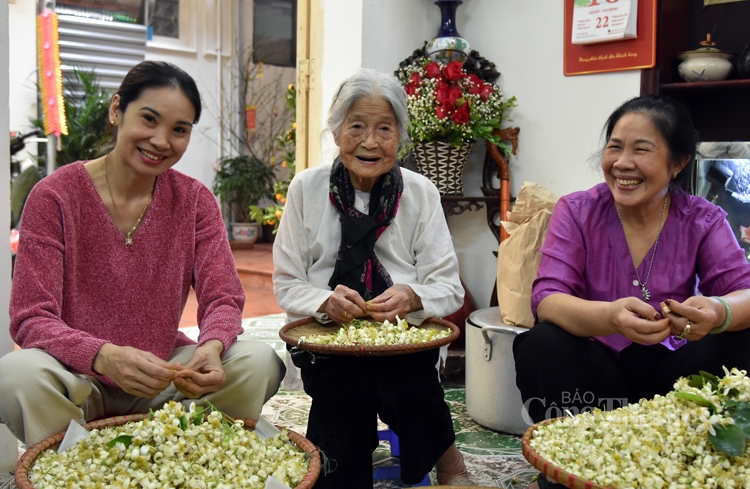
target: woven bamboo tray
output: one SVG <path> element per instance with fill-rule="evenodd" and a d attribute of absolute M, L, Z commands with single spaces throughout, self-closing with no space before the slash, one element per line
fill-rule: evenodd
<path fill-rule="evenodd" d="M 593 483 L 573 474 L 566 472 L 540 456 L 530 445 L 531 440 L 534 432 L 538 427 L 555 422 L 560 418 L 554 418 L 537 423 L 530 427 L 525 433 L 522 439 L 522 453 L 526 460 L 534 467 L 546 476 L 547 478 L 562 484 L 571 489 L 607 489 L 606 487 Z"/>
<path fill-rule="evenodd" d="M 65 435 L 66 429 L 30 447 L 18 461 L 15 472 L 15 480 L 19 489 L 34 489 L 28 478 L 28 473 L 38 456 L 47 449 L 57 449 Z M 321 465 L 319 450 L 308 439 L 293 431 L 287 430 L 290 440 L 309 455 L 308 470 L 301 483 L 293 489 L 312 489 L 319 476 Z M 83 425 L 85 429 L 90 430 L 122 425 L 132 421 L 139 421 L 147 417 L 147 414 L 136 414 L 103 419 L 90 422 Z M 253 430 L 256 424 L 256 420 L 242 419 L 246 429 Z"/>
<path fill-rule="evenodd" d="M 337 332 L 342 327 L 342 323 L 333 322 L 325 324 L 318 323 L 312 316 L 287 324 L 278 332 L 281 339 L 292 346 L 311 352 L 324 354 L 358 356 L 390 356 L 414 353 L 434 349 L 449 344 L 458 338 L 460 331 L 456 325 L 442 319 L 432 318 L 415 327 L 429 329 L 448 330 L 452 332 L 446 337 L 435 341 L 412 344 L 371 346 L 351 345 L 322 345 L 299 341 L 301 336 L 323 335 Z"/>

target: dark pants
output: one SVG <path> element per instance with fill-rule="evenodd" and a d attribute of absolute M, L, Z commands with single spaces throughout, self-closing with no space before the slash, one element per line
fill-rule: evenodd
<path fill-rule="evenodd" d="M 566 408 L 575 414 L 598 407 L 609 410 L 659 394 L 663 395 L 673 390 L 673 386 L 678 377 L 691 375 L 703 370 L 724 377 L 723 366 L 750 371 L 750 329 L 707 336 L 697 341 L 690 342 L 676 351 L 636 344 L 632 344 L 618 354 L 595 340 L 575 336 L 554 324 L 544 322 L 517 336 L 514 341 L 513 348 L 517 376 L 516 381 L 523 401 L 533 422 L 564 415 Z M 547 487 L 565 487 L 561 485 L 548 483 Z"/>
<path fill-rule="evenodd" d="M 705 336 L 701 340 L 689 342 L 675 352 L 666 348 L 632 344 L 618 354 L 595 340 L 575 336 L 554 324 L 542 322 L 515 338 L 513 348 L 517 376 L 516 381 L 523 401 L 533 422 L 564 415 L 566 409 L 575 414 L 597 408 L 611 410 L 644 398 L 650 399 L 657 394 L 664 395 L 673 389 L 673 385 L 679 377 L 697 374 L 701 369 L 723 378 L 723 367 L 750 370 L 750 328 L 739 332 Z M 565 487 L 560 485 L 548 483 L 547 487 Z"/>
<path fill-rule="evenodd" d="M 377 416 L 398 435 L 401 453 L 400 460 L 402 481 L 411 484 L 419 483 L 455 440 L 452 421 L 435 366 L 438 356 L 438 349 L 414 354 L 379 357 L 327 356 L 310 365 L 308 353 L 293 356 L 296 365 L 300 367 L 305 390 L 312 398 L 306 437 L 323 451 L 329 461 L 331 472 L 324 476 L 322 471 L 315 489 L 339 488 L 354 489 L 373 487 L 372 453 L 378 445 L 377 428 Z"/>

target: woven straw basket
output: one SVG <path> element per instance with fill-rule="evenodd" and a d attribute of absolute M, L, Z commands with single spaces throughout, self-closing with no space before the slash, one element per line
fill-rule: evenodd
<path fill-rule="evenodd" d="M 463 195 L 463 170 L 474 141 L 465 141 L 460 148 L 456 148 L 443 141 L 419 141 L 414 143 L 414 158 L 420 173 L 432 181 L 442 195 Z"/>
<path fill-rule="evenodd" d="M 533 425 L 526 431 L 522 439 L 522 453 L 525 458 L 531 465 L 544 474 L 547 478 L 560 483 L 571 489 L 606 489 L 606 488 L 563 470 L 541 457 L 530 445 L 530 441 L 533 437 L 533 433 L 539 427 L 556 421 L 559 419 L 549 419 Z"/>
<path fill-rule="evenodd" d="M 15 472 L 16 483 L 19 489 L 34 489 L 28 478 L 28 473 L 38 456 L 47 449 L 56 450 L 65 435 L 66 431 L 62 431 L 30 447 L 19 460 Z M 309 455 L 308 470 L 301 483 L 293 489 L 312 489 L 319 476 L 321 465 L 319 450 L 308 439 L 293 431 L 287 430 L 290 440 Z M 83 425 L 85 429 L 89 430 L 122 425 L 132 421 L 139 421 L 147 417 L 147 414 L 137 414 L 108 418 L 90 422 Z M 246 429 L 253 430 L 256 424 L 256 420 L 242 419 Z"/>
<path fill-rule="evenodd" d="M 439 318 L 431 318 L 416 327 L 441 331 L 451 331 L 447 337 L 423 343 L 371 346 L 361 345 L 335 345 L 317 344 L 299 341 L 302 336 L 326 335 L 337 332 L 343 324 L 335 322 L 324 324 L 318 323 L 312 316 L 285 325 L 279 332 L 280 338 L 290 345 L 313 353 L 354 356 L 390 356 L 414 353 L 437 348 L 455 341 L 460 333 L 459 328 L 452 323 Z"/>

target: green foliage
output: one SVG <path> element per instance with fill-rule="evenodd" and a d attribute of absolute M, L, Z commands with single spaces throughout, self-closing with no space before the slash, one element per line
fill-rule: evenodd
<path fill-rule="evenodd" d="M 281 166 L 288 171 L 287 177 L 274 183 L 274 195 L 276 202 L 269 206 L 262 208 L 255 205 L 250 206 L 250 218 L 263 225 L 274 225 L 273 233 L 276 233 L 283 211 L 289 185 L 296 172 L 296 158 L 295 154 L 296 142 L 296 123 L 293 116 L 289 128 L 281 131 L 274 140 L 283 158 Z M 286 106 L 294 116 L 296 109 L 296 88 L 290 84 L 285 95 Z"/>
<path fill-rule="evenodd" d="M 273 169 L 267 164 L 255 156 L 247 155 L 242 156 L 228 157 L 221 159 L 218 164 L 219 168 L 214 178 L 213 191 L 222 201 L 228 203 L 234 213 L 234 222 L 250 222 L 249 215 L 249 206 L 257 203 L 264 198 L 270 198 L 272 194 L 272 187 L 275 177 Z"/>
<path fill-rule="evenodd" d="M 686 392 L 675 392 L 676 397 L 708 407 L 712 413 L 720 412 L 724 418 L 731 418 L 734 424 L 727 424 L 717 423 L 712 426 L 714 433 L 709 433 L 709 440 L 716 449 L 730 456 L 740 456 L 744 454 L 747 440 L 750 439 L 750 402 L 735 400 L 739 393 L 737 389 L 730 389 L 725 392 L 719 385 L 720 379 L 709 372 L 700 371 L 699 375 L 692 375 L 689 379 L 689 386 L 701 389 L 705 386 L 709 385 L 713 393 L 719 397 L 721 406 L 716 406 L 709 400 L 700 395 Z"/>
<path fill-rule="evenodd" d="M 72 73 L 66 75 L 64 81 L 64 100 L 66 117 L 69 135 L 62 135 L 60 139 L 61 150 L 57 152 L 56 165 L 60 166 L 80 160 L 89 160 L 97 158 L 105 154 L 111 149 L 112 137 L 111 129 L 108 124 L 109 106 L 112 94 L 101 88 L 94 72 L 76 68 Z M 43 119 L 35 119 L 31 121 L 34 126 L 43 129 L 44 125 Z M 44 155 L 40 155 L 40 166 L 46 163 Z"/>

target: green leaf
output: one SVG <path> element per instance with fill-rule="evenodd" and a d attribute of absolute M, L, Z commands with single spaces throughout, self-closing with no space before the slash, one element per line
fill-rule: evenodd
<path fill-rule="evenodd" d="M 684 392 L 674 392 L 675 397 L 686 400 L 695 402 L 702 405 L 708 406 L 713 408 L 714 407 L 712 403 L 703 397 L 696 394 Z"/>
<path fill-rule="evenodd" d="M 204 417 L 204 413 L 202 412 L 196 415 L 193 420 L 193 424 L 196 426 L 200 426 L 203 422 Z"/>
<path fill-rule="evenodd" d="M 730 456 L 740 456 L 744 454 L 745 448 L 746 437 L 740 428 L 734 425 L 722 426 L 724 425 L 715 425 L 714 428 L 716 435 L 709 434 L 709 440 L 716 449 Z"/>
<path fill-rule="evenodd" d="M 689 386 L 695 388 L 700 389 L 705 385 L 706 381 L 706 379 L 700 375 L 694 375 L 696 374 L 689 376 L 689 383 L 688 381 Z"/>
<path fill-rule="evenodd" d="M 714 388 L 718 386 L 720 379 L 714 375 L 709 372 L 700 370 L 699 373 L 702 377 L 704 377 L 707 381 L 711 383 Z"/>
<path fill-rule="evenodd" d="M 184 416 L 181 416 L 179 426 L 183 431 L 187 429 L 188 425 L 188 419 L 186 415 L 182 415 Z"/>
<path fill-rule="evenodd" d="M 130 446 L 131 445 L 133 436 L 131 435 L 120 435 L 107 443 L 106 446 L 110 448 L 114 447 L 117 443 L 123 443 L 123 444 L 126 448 Z"/>
<path fill-rule="evenodd" d="M 741 405 L 738 409 L 733 411 L 731 415 L 735 422 L 735 426 L 737 426 L 743 433 L 746 437 L 750 438 L 750 406 L 746 403 L 741 403 Z"/>

